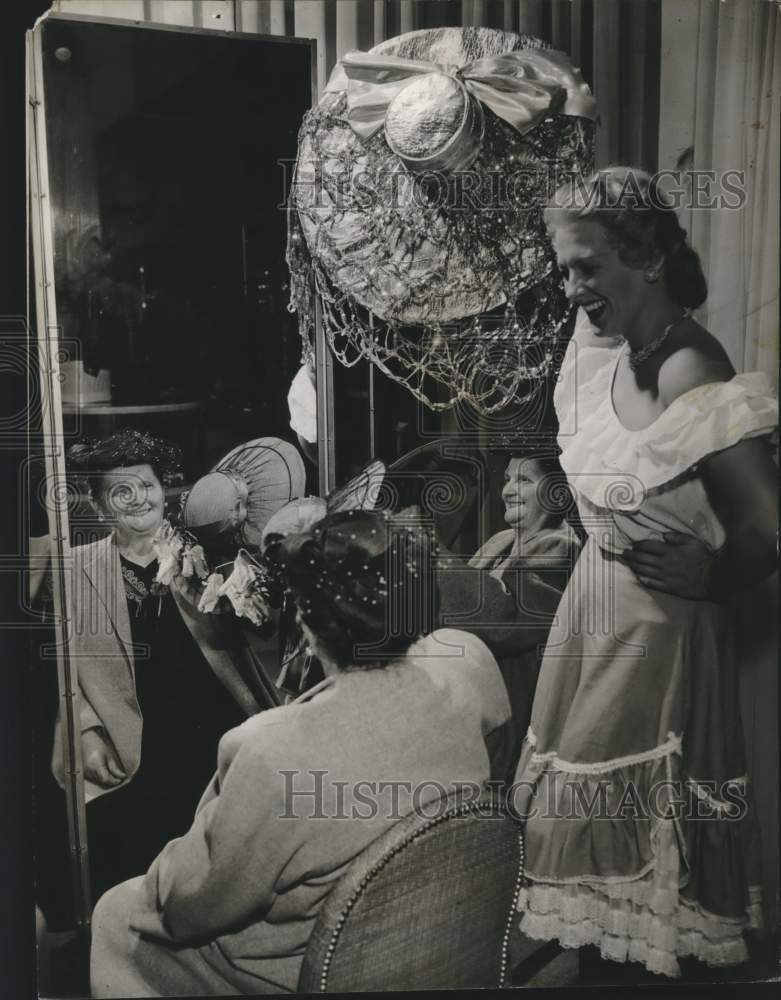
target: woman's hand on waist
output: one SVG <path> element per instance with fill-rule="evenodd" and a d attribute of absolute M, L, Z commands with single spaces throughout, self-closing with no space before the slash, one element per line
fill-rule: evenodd
<path fill-rule="evenodd" d="M 695 537 L 677 532 L 669 532 L 664 535 L 664 541 L 647 540 L 635 542 L 632 547 L 623 551 L 620 559 L 627 564 L 646 587 L 690 600 L 711 601 L 718 599 L 714 594 L 713 579 L 717 558 L 707 545 Z"/>

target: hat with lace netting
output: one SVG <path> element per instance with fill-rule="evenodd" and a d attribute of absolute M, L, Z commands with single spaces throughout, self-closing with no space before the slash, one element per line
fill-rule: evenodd
<path fill-rule="evenodd" d="M 298 311 L 302 336 L 311 345 L 317 296 L 329 345 L 343 364 L 364 356 L 436 410 L 466 399 L 485 413 L 497 410 L 516 394 L 522 381 L 537 381 L 549 368 L 546 350 L 567 311 L 541 213 L 562 177 L 591 171 L 595 101 L 568 57 L 537 39 L 487 28 L 445 28 L 414 32 L 387 41 L 368 52 L 349 52 L 336 66 L 321 101 L 304 118 L 290 203 L 288 257 L 292 278 L 292 307 Z M 497 315 L 483 322 L 479 317 L 499 308 Z"/>

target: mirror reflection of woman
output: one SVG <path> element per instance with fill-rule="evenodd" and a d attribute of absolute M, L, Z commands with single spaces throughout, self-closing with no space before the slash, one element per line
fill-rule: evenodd
<path fill-rule="evenodd" d="M 517 807 L 526 813 L 526 883 L 521 896 L 521 930 L 533 938 L 556 938 L 567 947 L 590 946 L 596 959 L 638 963 L 651 973 L 677 977 L 680 959 L 715 967 L 740 964 L 748 957 L 742 932 L 756 925 L 760 914 L 759 853 L 750 799 L 738 694 L 739 659 L 725 599 L 769 574 L 775 566 L 777 473 L 767 441 L 777 426 L 777 407 L 765 375 L 736 375 L 720 343 L 688 314 L 706 299 L 706 281 L 673 211 L 648 175 L 625 168 L 610 168 L 558 192 L 546 216 L 568 297 L 581 310 L 555 393 L 563 464 L 590 537 L 565 593 L 543 659 L 529 730 L 518 771 Z M 618 975 L 618 967 L 603 966 L 599 975 Z M 644 973 L 636 964 L 626 977 Z"/>
<path fill-rule="evenodd" d="M 504 519 L 508 527 L 489 538 L 470 560 L 471 573 L 456 562 L 450 571 L 447 557 L 440 564 L 439 582 L 444 614 L 472 614 L 458 626 L 474 632 L 487 644 L 498 660 L 512 708 L 512 718 L 505 728 L 503 745 L 494 749 L 495 776 L 512 782 L 529 720 L 540 663 L 540 655 L 570 573 L 580 553 L 581 542 L 566 518 L 573 502 L 556 456 L 556 443 L 541 434 L 509 445 L 502 492 L 505 508 Z"/>
<path fill-rule="evenodd" d="M 92 884 L 95 898 L 108 886 L 143 871 L 164 843 L 186 830 L 199 794 L 213 771 L 216 744 L 223 732 L 240 722 L 257 707 L 240 677 L 227 662 L 218 680 L 208 646 L 202 643 L 202 625 L 180 595 L 155 581 L 158 568 L 153 541 L 165 515 L 165 484 L 177 472 L 178 450 L 168 442 L 133 430 L 123 430 L 104 440 L 73 445 L 68 456 L 71 470 L 81 479 L 101 522 L 111 529 L 107 536 L 71 550 L 74 564 L 72 652 L 78 669 L 81 705 L 80 717 Z M 60 733 L 55 737 L 53 771 L 61 778 L 63 765 Z"/>

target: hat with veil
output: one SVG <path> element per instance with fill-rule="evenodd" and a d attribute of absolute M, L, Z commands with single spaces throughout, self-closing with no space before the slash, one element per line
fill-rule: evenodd
<path fill-rule="evenodd" d="M 289 205 L 288 261 L 291 272 L 291 308 L 297 311 L 305 349 L 311 346 L 317 301 L 329 346 L 346 366 L 364 357 L 433 409 L 446 409 L 465 399 L 483 413 L 499 410 L 525 385 L 536 385 L 551 365 L 550 348 L 568 311 L 541 217 L 548 196 L 563 177 L 591 170 L 595 101 L 570 58 L 535 38 L 486 28 L 444 28 L 401 35 L 365 52 L 350 52 L 337 63 L 319 105 L 306 114 L 299 136 L 298 156 Z"/>

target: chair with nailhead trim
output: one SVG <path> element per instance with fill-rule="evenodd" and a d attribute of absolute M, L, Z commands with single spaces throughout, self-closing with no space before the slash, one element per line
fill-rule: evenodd
<path fill-rule="evenodd" d="M 353 863 L 329 895 L 319 915 L 305 955 L 297 989 L 304 993 L 502 987 L 506 985 L 509 940 L 517 921 L 516 908 L 523 871 L 523 830 L 500 795 L 486 792 L 477 800 L 457 792 L 431 801 L 378 838 Z"/>

